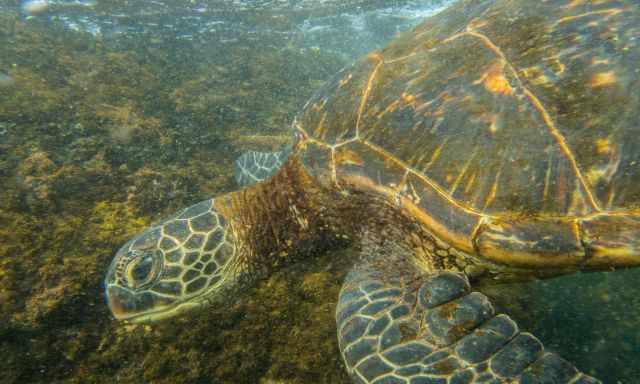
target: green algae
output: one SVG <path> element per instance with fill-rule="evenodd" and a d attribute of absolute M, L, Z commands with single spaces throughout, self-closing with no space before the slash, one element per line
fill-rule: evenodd
<path fill-rule="evenodd" d="M 112 381 L 136 383 L 143 381 L 163 383 L 213 382 L 345 382 L 337 349 L 332 309 L 340 286 L 335 280 L 345 268 L 326 269 L 326 259 L 268 277 L 225 308 L 215 308 L 151 327 L 123 325 L 112 318 L 104 301 L 102 279 L 115 251 L 131 237 L 156 220 L 190 204 L 235 188 L 231 173 L 233 160 L 242 152 L 244 138 L 256 133 L 271 135 L 287 134 L 290 118 L 320 82 L 345 63 L 334 56 L 290 48 L 250 50 L 242 40 L 229 49 L 232 54 L 215 58 L 215 47 L 200 51 L 191 46 L 154 46 L 142 44 L 111 46 L 89 35 L 2 15 L 0 38 L 14 43 L 0 45 L 0 64 L 15 83 L 0 92 L 0 244 L 0 353 L 7 357 L 0 362 L 4 382 L 43 382 L 94 383 Z M 169 60 L 173 49 L 194 60 Z"/>

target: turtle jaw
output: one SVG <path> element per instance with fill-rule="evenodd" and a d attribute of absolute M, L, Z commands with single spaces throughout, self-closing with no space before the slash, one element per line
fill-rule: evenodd
<path fill-rule="evenodd" d="M 151 321 L 155 318 L 154 314 L 164 313 L 171 307 L 171 303 L 163 303 L 155 299 L 161 299 L 150 294 L 139 294 L 126 288 L 115 285 L 108 285 L 105 290 L 108 306 L 112 314 L 117 320 L 122 321 L 135 322 L 133 323 L 144 322 L 146 318 Z"/>
<path fill-rule="evenodd" d="M 118 320 L 136 324 L 143 323 L 152 323 L 161 321 L 167 319 L 203 306 L 208 302 L 204 294 L 202 299 L 194 298 L 188 301 L 180 302 L 169 302 L 164 298 L 158 296 L 148 295 L 140 295 L 125 288 L 113 285 L 106 288 L 106 293 L 108 305 L 113 316 Z"/>

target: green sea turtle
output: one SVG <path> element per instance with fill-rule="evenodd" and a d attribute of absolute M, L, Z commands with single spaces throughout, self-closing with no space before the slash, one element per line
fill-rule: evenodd
<path fill-rule="evenodd" d="M 507 315 L 497 314 L 486 295 L 470 290 L 470 284 L 549 277 L 572 272 L 636 266 L 640 264 L 640 71 L 640 5 L 635 1 L 528 0 L 462 1 L 337 74 L 308 102 L 293 124 L 293 144 L 279 153 L 247 153 L 238 160 L 237 182 L 246 188 L 196 204 L 155 225 L 121 247 L 105 278 L 109 306 L 116 318 L 136 322 L 154 321 L 221 300 L 252 279 L 287 263 L 303 261 L 338 238 L 348 238 L 361 249 L 341 290 L 336 315 L 340 350 L 351 378 L 358 383 L 598 383 L 549 350 L 530 334 L 521 331 Z"/>

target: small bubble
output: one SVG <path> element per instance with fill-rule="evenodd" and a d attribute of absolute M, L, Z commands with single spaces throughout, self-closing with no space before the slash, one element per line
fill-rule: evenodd
<path fill-rule="evenodd" d="M 47 12 L 49 8 L 49 0 L 30 0 L 26 1 L 22 4 L 22 8 L 24 12 L 30 15 L 37 15 L 42 14 Z"/>
<path fill-rule="evenodd" d="M 15 80 L 10 76 L 9 75 L 2 72 L 0 72 L 0 88 L 4 88 L 13 86 L 15 84 Z"/>

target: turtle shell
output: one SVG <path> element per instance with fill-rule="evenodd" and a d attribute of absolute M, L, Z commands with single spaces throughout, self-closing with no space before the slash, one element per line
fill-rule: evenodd
<path fill-rule="evenodd" d="M 437 236 L 461 250 L 481 255 L 493 261 L 524 266 L 591 266 L 635 264 L 640 253 L 640 78 L 640 7 L 636 1 L 461 1 L 338 74 L 309 101 L 293 125 L 302 138 L 299 153 L 308 171 L 317 176 L 330 178 L 337 186 L 349 184 L 376 190 L 402 202 L 402 206 L 425 223 Z"/>

